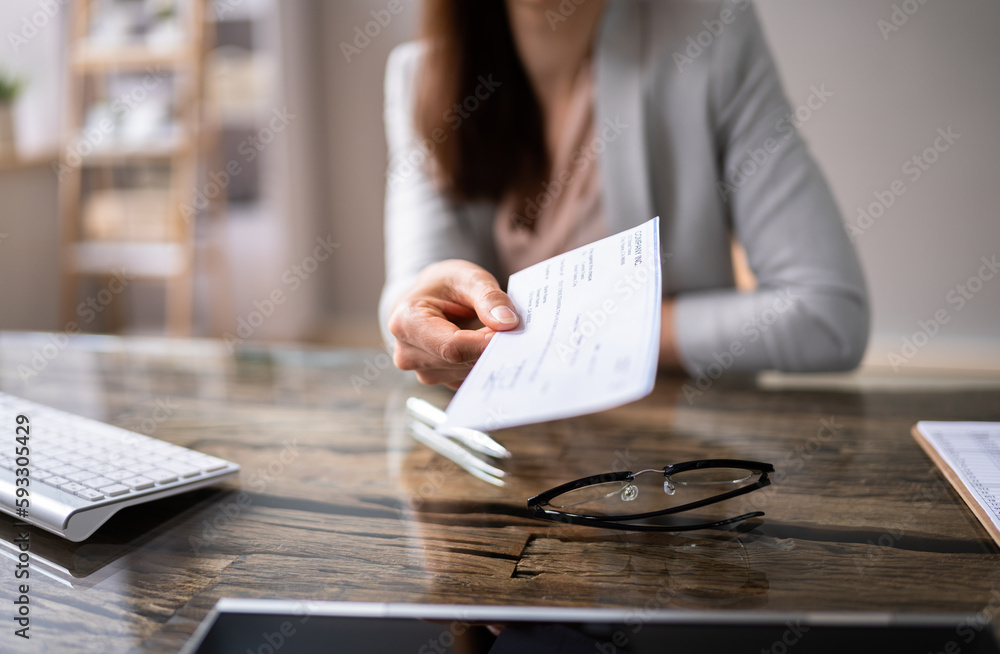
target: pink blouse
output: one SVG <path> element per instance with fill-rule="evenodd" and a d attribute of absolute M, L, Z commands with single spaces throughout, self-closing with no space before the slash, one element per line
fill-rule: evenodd
<path fill-rule="evenodd" d="M 602 148 L 594 133 L 594 85 L 592 65 L 589 60 L 582 67 L 574 83 L 565 123 L 557 127 L 560 131 L 548 180 L 540 184 L 536 193 L 526 197 L 510 193 L 499 203 L 494 221 L 493 232 L 501 270 L 505 276 L 551 257 L 607 236 L 608 228 L 602 209 L 600 172 L 597 159 Z M 534 225 L 533 231 L 525 226 L 530 223 Z"/>

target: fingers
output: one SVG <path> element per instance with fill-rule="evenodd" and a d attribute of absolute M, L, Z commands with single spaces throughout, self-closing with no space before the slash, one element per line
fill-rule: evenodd
<path fill-rule="evenodd" d="M 455 268 L 447 281 L 453 292 L 452 299 L 457 302 L 473 308 L 484 325 L 496 331 L 503 331 L 515 328 L 519 320 L 509 296 L 502 291 L 495 277 L 477 265 L 470 268 Z"/>
<path fill-rule="evenodd" d="M 405 370 L 417 370 L 434 367 L 462 365 L 469 368 L 481 354 L 489 340 L 487 330 L 463 330 L 446 318 L 436 306 L 420 302 L 415 305 L 399 306 L 390 320 L 389 328 L 397 340 L 397 347 L 393 357 L 397 366 Z"/>
<path fill-rule="evenodd" d="M 437 356 L 430 354 L 404 343 L 397 341 L 393 357 L 394 365 L 403 370 L 415 370 L 418 381 L 427 385 L 443 384 L 454 390 L 458 388 L 472 369 L 475 361 L 454 364 L 442 362 Z"/>
<path fill-rule="evenodd" d="M 416 376 L 419 382 L 426 385 L 434 385 L 441 384 L 455 390 L 464 382 L 471 369 L 460 370 L 462 371 L 446 370 L 440 370 L 428 372 L 417 372 Z"/>
<path fill-rule="evenodd" d="M 465 261 L 452 260 L 433 264 L 424 269 L 412 290 L 399 301 L 390 317 L 388 327 L 397 341 L 392 360 L 399 369 L 416 371 L 419 381 L 426 384 L 442 384 L 454 389 L 460 385 L 497 331 L 513 329 L 520 323 L 509 296 L 500 289 L 495 277 L 479 266 Z M 477 319 L 484 325 L 480 330 L 464 329 L 459 327 Z"/>

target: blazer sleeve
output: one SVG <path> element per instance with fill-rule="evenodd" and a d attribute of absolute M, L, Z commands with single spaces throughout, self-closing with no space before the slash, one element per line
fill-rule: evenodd
<path fill-rule="evenodd" d="M 396 47 L 390 55 L 386 69 L 384 119 L 388 148 L 384 218 L 386 280 L 379 303 L 379 322 L 385 342 L 391 346 L 394 341 L 386 326 L 394 304 L 413 284 L 420 271 L 431 263 L 452 258 L 468 260 L 490 269 L 495 267 L 489 255 L 493 250 L 488 239 L 488 226 L 475 212 L 479 207 L 457 206 L 439 191 L 431 173 L 430 164 L 436 141 L 420 139 L 414 128 L 414 95 L 422 48 L 419 43 L 413 42 Z M 439 141 L 450 137 L 450 131 L 438 133 Z"/>
<path fill-rule="evenodd" d="M 777 71 L 752 5 L 747 7 L 713 47 L 711 86 L 708 91 L 714 120 L 720 182 L 718 188 L 736 237 L 747 251 L 749 264 L 758 280 L 758 288 L 747 294 L 728 289 L 692 292 L 676 297 L 675 328 L 680 358 L 689 372 L 714 374 L 714 368 L 750 371 L 766 369 L 789 371 L 841 370 L 856 367 L 864 354 L 869 331 L 869 305 L 863 274 L 832 194 L 796 129 L 794 114 L 785 97 Z"/>

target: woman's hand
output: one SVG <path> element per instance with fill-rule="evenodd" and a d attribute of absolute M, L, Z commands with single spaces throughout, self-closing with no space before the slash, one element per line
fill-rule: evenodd
<path fill-rule="evenodd" d="M 398 301 L 389 319 L 388 328 L 396 339 L 393 361 L 399 369 L 416 371 L 418 380 L 425 384 L 443 384 L 455 390 L 460 386 L 496 331 L 507 331 L 517 326 L 518 319 L 510 299 L 500 288 L 496 278 L 484 269 L 470 262 L 461 260 L 447 260 L 427 266 L 421 273 L 412 289 Z"/>

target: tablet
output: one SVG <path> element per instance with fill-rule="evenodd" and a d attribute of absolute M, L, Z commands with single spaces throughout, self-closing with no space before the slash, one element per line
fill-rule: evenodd
<path fill-rule="evenodd" d="M 805 613 L 749 611 L 709 612 L 674 610 L 612 609 L 331 602 L 305 602 L 280 600 L 220 599 L 185 646 L 183 654 L 298 654 L 302 653 L 427 654 L 631 654 L 706 652 L 839 653 L 843 652 L 994 653 L 999 651 L 991 623 L 980 616 L 809 612 Z"/>

